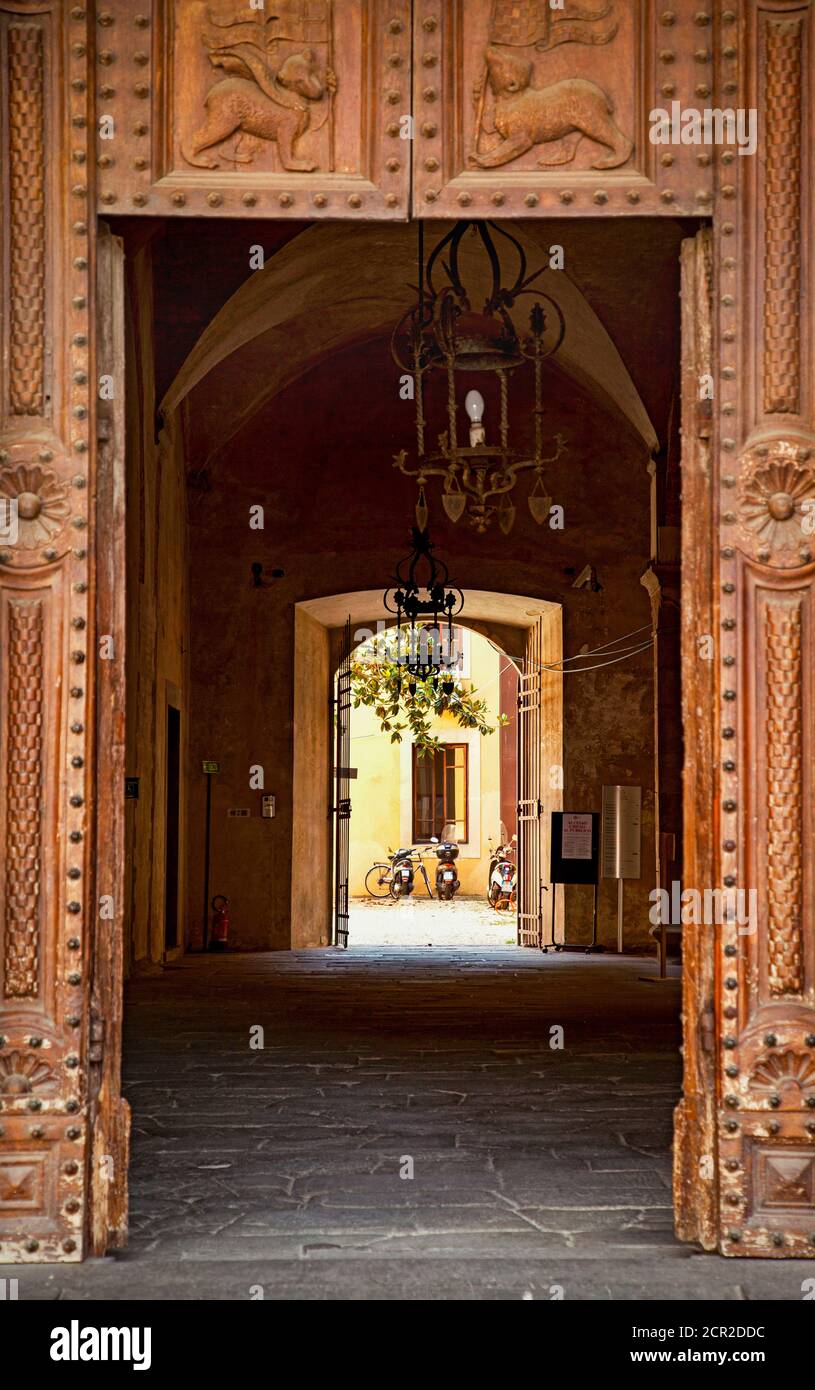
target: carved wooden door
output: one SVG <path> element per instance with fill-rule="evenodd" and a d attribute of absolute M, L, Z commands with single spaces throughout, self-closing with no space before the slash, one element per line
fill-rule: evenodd
<path fill-rule="evenodd" d="M 95 929 L 93 720 L 96 639 L 89 549 L 94 545 L 95 367 L 92 354 L 93 226 L 90 74 L 91 24 L 85 9 L 55 2 L 0 6 L 4 194 L 2 366 L 0 481 L 0 766 L 0 889 L 2 910 L 0 1088 L 0 1260 L 79 1260 L 87 1248 L 87 1183 L 91 1148 L 88 1121 L 92 1058 L 102 1043 L 91 1035 L 90 980 Z"/>
<path fill-rule="evenodd" d="M 761 145 L 756 159 L 738 159 L 729 168 L 714 243 L 715 360 L 714 380 L 717 507 L 721 532 L 716 580 L 720 654 L 714 728 L 720 776 L 715 824 L 719 882 L 755 895 L 717 932 L 714 981 L 719 1157 L 718 1244 L 726 1254 L 814 1255 L 815 1245 L 815 865 L 813 833 L 813 727 L 815 491 L 812 313 L 804 292 L 814 270 L 811 225 L 812 150 L 813 6 L 758 2 L 744 7 L 738 100 L 760 112 Z"/>
<path fill-rule="evenodd" d="M 251 7 L 243 0 L 109 0 L 98 12 L 98 108 L 100 120 L 99 199 L 103 212 L 173 216 L 383 219 L 407 217 L 410 168 L 410 0 L 287 0 Z"/>
<path fill-rule="evenodd" d="M 0 0 L 4 198 L 2 354 L 0 358 L 0 801 L 3 1043 L 0 1052 L 0 1259 L 73 1260 L 122 1240 L 126 1115 L 116 1092 L 119 1027 L 116 942 L 122 902 L 96 865 L 97 834 L 118 834 L 115 810 L 97 831 L 95 788 L 104 784 L 92 732 L 111 741 L 107 772 L 116 768 L 117 670 L 97 658 L 99 636 L 116 636 L 119 610 L 100 536 L 115 517 L 115 415 L 97 409 L 94 212 L 172 216 L 401 218 L 407 215 L 407 149 L 413 149 L 414 209 L 419 216 L 712 216 L 709 248 L 685 250 L 685 610 L 686 849 L 698 889 L 742 890 L 747 910 L 688 937 L 684 989 L 686 1081 L 677 1120 L 676 1199 L 679 1235 L 730 1255 L 812 1255 L 815 1251 L 815 988 L 813 810 L 813 512 L 815 505 L 812 314 L 805 288 L 813 283 L 813 0 L 567 0 L 562 11 L 536 0 L 414 0 L 412 47 L 408 0 L 288 0 L 250 15 L 233 0 L 111 0 L 99 6 L 44 0 Z M 759 144 L 652 142 L 652 114 L 679 108 L 759 110 Z M 714 664 L 699 661 L 697 638 L 716 637 Z M 115 323 L 98 345 L 115 353 Z M 702 374 L 710 408 L 696 409 Z M 100 258 L 115 279 L 111 248 Z"/>
<path fill-rule="evenodd" d="M 685 834 L 697 883 L 729 891 L 721 924 L 696 929 L 688 939 L 685 976 L 685 1094 L 677 1115 L 676 1190 L 678 1233 L 730 1255 L 815 1255 L 815 893 L 813 841 L 813 728 L 815 492 L 811 312 L 803 293 L 814 268 L 806 199 L 812 182 L 811 102 L 813 55 L 813 5 L 762 1 L 740 8 L 738 25 L 721 14 L 731 89 L 746 108 L 760 111 L 758 157 L 730 158 L 720 174 L 712 238 L 686 253 L 683 283 L 685 335 L 683 426 L 684 632 L 683 672 L 686 740 Z M 698 639 L 707 632 L 717 640 L 714 667 L 698 659 Z"/>
<path fill-rule="evenodd" d="M 712 219 L 709 237 L 686 245 L 683 268 L 684 364 L 684 653 L 686 887 L 737 894 L 720 924 L 687 933 L 684 991 L 685 1079 L 676 1132 L 676 1207 L 678 1234 L 734 1256 L 815 1254 L 815 892 L 813 841 L 813 607 L 815 508 L 812 314 L 804 293 L 815 272 L 811 232 L 813 15 L 812 0 L 674 0 L 598 0 L 553 7 L 540 0 L 414 0 L 414 210 L 421 217 L 693 216 Z M 680 136 L 687 111 L 701 125 L 701 141 Z M 698 639 L 716 637 L 716 661 L 700 661 Z"/>

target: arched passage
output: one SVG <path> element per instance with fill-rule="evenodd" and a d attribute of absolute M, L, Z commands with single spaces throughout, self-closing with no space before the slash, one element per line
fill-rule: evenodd
<path fill-rule="evenodd" d="M 294 939 L 319 943 L 325 904 L 312 922 L 299 899 L 293 914 L 291 875 L 278 872 L 303 845 L 319 855 L 313 828 L 302 840 L 296 726 L 302 714 L 294 657 L 308 605 L 340 594 L 380 594 L 403 547 L 415 496 L 414 485 L 392 471 L 392 455 L 411 438 L 412 420 L 388 351 L 388 329 L 407 301 L 414 272 L 415 227 L 344 227 L 323 225 L 291 237 L 219 310 L 179 369 L 163 400 L 164 427 L 151 483 L 148 445 L 132 500 L 167 538 L 130 547 L 130 592 L 140 595 L 133 641 L 130 766 L 155 760 L 151 797 L 134 809 L 132 893 L 137 957 L 163 953 L 160 911 L 165 859 L 161 837 L 162 751 L 152 752 L 153 706 L 168 680 L 180 689 L 185 745 L 183 907 L 189 944 L 201 941 L 207 777 L 201 765 L 214 759 L 211 889 L 233 894 L 239 940 L 248 948 L 288 948 Z M 479 594 L 513 593 L 563 605 L 567 649 L 578 653 L 649 625 L 651 606 L 639 580 L 648 564 L 652 535 L 650 457 L 657 435 L 668 436 L 674 379 L 654 373 L 624 310 L 625 294 L 603 303 L 603 319 L 628 331 L 624 356 L 639 366 L 636 385 L 615 342 L 580 286 L 577 259 L 572 275 L 547 270 L 547 287 L 565 307 L 567 335 L 546 380 L 546 431 L 566 433 L 569 450 L 548 479 L 568 518 L 562 535 L 520 524 L 511 539 L 452 526 L 431 496 L 431 530 L 466 593 L 471 617 Z M 567 794 L 584 804 L 600 781 L 635 780 L 645 788 L 645 862 L 654 865 L 656 833 L 653 732 L 653 676 L 646 653 L 632 663 L 566 681 L 567 722 L 582 731 L 565 768 Z M 263 824 L 258 812 L 260 788 L 249 787 L 249 769 L 257 766 L 276 801 L 275 822 Z M 546 254 L 547 229 L 513 225 L 531 261 Z M 642 259 L 648 240 L 629 235 L 614 257 Z M 153 401 L 147 393 L 132 435 L 150 433 Z M 649 273 L 661 284 L 674 261 L 667 248 Z M 600 576 L 598 588 L 574 587 L 587 565 Z M 521 391 L 514 402 L 521 430 L 532 406 Z M 612 713 L 615 701 L 628 702 L 625 736 Z M 587 239 L 584 273 L 596 264 L 596 246 Z M 170 298 L 158 311 L 171 337 Z M 263 566 L 263 587 L 252 587 L 252 565 Z M 156 661 L 155 686 L 137 674 Z M 189 525 L 179 522 L 186 485 Z M 151 883 L 152 907 L 144 905 L 143 883 Z M 138 299 L 146 330 L 148 293 Z M 218 254 L 211 249 L 210 275 L 217 277 Z M 479 282 L 481 263 L 467 264 Z M 498 641 L 511 653 L 511 634 Z"/>
<path fill-rule="evenodd" d="M 379 590 L 325 596 L 298 604 L 295 613 L 294 682 L 298 702 L 293 727 L 293 819 L 295 846 L 293 855 L 291 889 L 292 947 L 324 945 L 331 941 L 332 901 L 333 789 L 331 773 L 334 763 L 332 696 L 333 677 L 339 660 L 344 623 L 349 622 L 355 646 L 391 621 Z M 521 666 L 526 658 L 528 634 L 540 623 L 544 634 L 543 657 L 555 665 L 562 656 L 562 605 L 528 596 L 468 590 L 461 622 L 489 639 Z M 542 672 L 541 754 L 537 762 L 541 770 L 563 763 L 563 725 L 562 678 L 554 673 Z M 562 808 L 562 788 L 551 786 L 551 779 L 541 776 L 538 792 L 542 806 L 541 842 L 550 811 Z M 399 833 L 408 833 L 402 820 Z M 477 849 L 480 858 L 480 831 Z"/>
<path fill-rule="evenodd" d="M 475 1040 L 474 1066 L 490 1068 L 484 1037 L 507 1041 L 512 1066 L 499 1071 L 503 1088 L 530 1038 L 535 1057 L 524 1077 L 550 1063 L 540 1019 L 572 1029 L 590 1008 L 604 1082 L 611 1083 L 613 1046 L 647 1051 L 653 1032 L 626 1032 L 643 960 L 592 962 L 516 949 L 487 964 L 478 1001 L 468 991 L 468 962 L 438 959 L 406 974 L 402 963 L 370 975 L 327 945 L 331 911 L 331 679 L 343 623 L 374 628 L 413 516 L 416 487 L 392 468 L 392 455 L 411 441 L 413 421 L 388 352 L 388 329 L 413 274 L 413 240 L 405 229 L 393 228 L 393 265 L 383 267 L 383 301 L 362 255 L 356 268 L 314 255 L 315 299 L 304 306 L 289 281 L 300 273 L 296 249 L 337 246 L 329 227 L 292 238 L 221 312 L 222 344 L 208 327 L 164 400 L 164 431 L 157 446 L 150 360 L 150 254 L 136 250 L 132 367 L 129 589 L 131 605 L 129 772 L 136 776 L 154 758 L 139 801 L 130 805 L 133 954 L 141 971 L 163 963 L 164 781 L 160 702 L 178 685 L 186 783 L 181 895 L 185 935 L 173 987 L 174 1012 L 184 999 L 191 1027 L 203 993 L 211 995 L 213 1038 L 244 1030 L 243 998 L 270 1021 L 262 1066 L 322 1067 L 325 1049 L 337 1056 L 356 1046 L 362 1016 L 369 1030 L 361 1049 L 381 1052 L 380 1037 L 397 1035 L 396 1066 L 410 1065 L 416 1033 L 427 1059 Z M 652 606 L 641 580 L 651 561 L 653 529 L 672 520 L 653 513 L 653 471 L 676 469 L 676 437 L 671 428 L 679 348 L 675 325 L 662 367 L 647 359 L 652 320 L 632 321 L 622 284 L 650 242 L 629 232 L 612 253 L 620 278 L 592 303 L 597 240 L 574 238 L 575 324 L 585 321 L 591 361 L 553 362 L 547 372 L 545 430 L 565 433 L 569 447 L 546 481 L 567 516 L 563 532 L 533 526 L 521 480 L 517 526 L 508 538 L 495 529 L 482 536 L 449 520 L 431 489 L 431 537 L 465 595 L 464 619 L 519 661 L 531 630 L 549 610 L 562 613 L 563 653 L 571 663 L 652 625 Z M 655 879 L 658 806 L 657 694 L 652 652 L 644 644 L 609 665 L 602 656 L 553 684 L 563 707 L 564 749 L 541 760 L 563 765 L 563 807 L 596 810 L 605 783 L 643 787 L 642 878 L 626 890 L 625 945 L 630 952 L 652 953 L 648 896 Z M 217 962 L 203 957 L 203 909 L 216 892 L 230 898 L 230 952 Z M 654 306 L 676 305 L 678 228 L 671 228 L 649 270 L 661 289 Z M 591 892 L 568 889 L 568 939 L 587 941 L 591 932 Z M 335 1132 L 335 1075 L 323 1103 L 297 1073 L 298 1100 L 325 1110 L 314 1143 Z M 184 257 L 200 242 L 209 278 L 217 278 L 221 243 L 207 227 L 185 229 Z M 600 938 L 609 948 L 616 940 L 616 885 L 600 886 Z M 676 771 L 681 760 L 677 703 L 662 666 L 662 719 L 673 728 Z M 674 1067 L 662 1098 L 664 1123 L 675 1094 L 675 1040 L 666 1027 L 664 1053 Z M 603 332 L 629 375 L 601 378 Z M 579 1063 L 565 1123 L 584 1124 Z M 173 299 L 168 285 L 153 306 L 171 340 Z M 258 295 L 257 319 L 243 344 L 236 340 L 249 295 Z M 532 402 L 521 388 L 512 396 L 520 433 L 529 426 Z M 279 1121 L 291 1105 L 287 1095 L 274 1117 L 270 1162 L 280 1172 Z M 311 1140 L 298 1131 L 288 1152 L 298 1164 L 312 1162 Z M 442 1100 L 460 1085 L 455 1063 L 443 1064 Z M 207 789 L 211 798 L 210 866 L 204 891 Z M 515 961 L 538 982 L 516 993 Z M 631 384 L 654 426 L 637 422 Z M 651 460 L 655 436 L 669 442 L 661 462 Z M 360 1119 L 352 1102 L 339 1121 L 353 1129 Z M 217 1045 L 206 1065 L 225 1076 Z M 261 815 L 266 795 L 275 797 L 275 818 Z M 360 1134 L 382 1113 L 375 1098 Z M 662 1028 L 672 1013 L 668 1002 L 658 1004 Z M 420 1011 L 411 1006 L 411 992 L 424 989 Z M 386 1078 L 381 1102 L 389 1107 L 394 1097 Z M 338 1071 L 337 1090 L 355 1077 Z M 354 307 L 354 284 L 368 288 Z M 564 982 L 571 999 L 561 1020 Z"/>

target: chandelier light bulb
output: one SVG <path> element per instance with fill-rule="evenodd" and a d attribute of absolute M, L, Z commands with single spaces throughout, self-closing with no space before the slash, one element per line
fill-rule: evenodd
<path fill-rule="evenodd" d="M 470 421 L 470 447 L 475 448 L 485 443 L 485 430 L 483 419 L 485 404 L 483 396 L 476 390 L 470 390 L 467 394 L 465 400 L 465 409 Z"/>

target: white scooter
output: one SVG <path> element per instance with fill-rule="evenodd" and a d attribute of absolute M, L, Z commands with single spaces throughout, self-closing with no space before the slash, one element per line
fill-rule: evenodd
<path fill-rule="evenodd" d="M 517 865 L 515 861 L 517 840 L 516 834 L 509 840 L 506 829 L 502 822 L 501 829 L 500 844 L 494 850 L 490 841 L 490 861 L 488 881 L 488 900 L 494 909 L 500 911 L 514 910 L 517 903 Z"/>

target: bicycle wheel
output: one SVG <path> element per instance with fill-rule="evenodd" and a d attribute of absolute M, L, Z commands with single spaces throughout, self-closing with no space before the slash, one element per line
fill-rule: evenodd
<path fill-rule="evenodd" d="M 365 882 L 365 887 L 370 896 L 379 899 L 387 898 L 390 894 L 390 887 L 392 879 L 392 869 L 390 864 L 379 864 L 373 865 L 366 875 Z"/>

